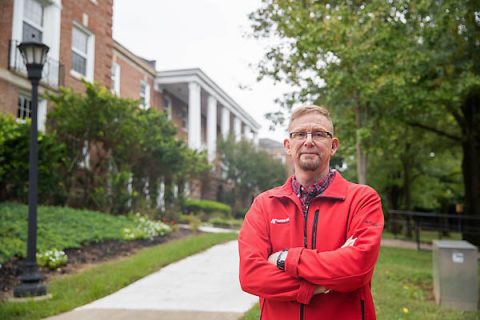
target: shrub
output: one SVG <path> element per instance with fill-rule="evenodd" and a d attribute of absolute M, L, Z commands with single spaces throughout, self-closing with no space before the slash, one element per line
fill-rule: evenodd
<path fill-rule="evenodd" d="M 219 217 L 217 217 L 209 220 L 209 221 L 213 226 L 222 228 L 226 228 L 239 229 L 241 226 L 242 222 L 241 220 L 231 219 L 227 219 Z"/>
<path fill-rule="evenodd" d="M 133 217 L 135 222 L 135 226 L 131 228 L 123 228 L 123 238 L 126 240 L 132 240 L 147 239 L 151 240 L 155 237 L 160 236 L 164 236 L 171 233 L 172 229 L 167 225 L 159 221 L 153 221 L 147 218 L 142 216 L 137 212 Z"/>
<path fill-rule="evenodd" d="M 63 250 L 52 249 L 41 253 L 38 253 L 36 257 L 38 265 L 42 267 L 46 267 L 51 269 L 54 270 L 62 266 L 67 264 L 68 260 L 68 257 Z"/>
<path fill-rule="evenodd" d="M 188 224 L 193 232 L 197 232 L 201 224 L 201 220 L 197 216 L 191 215 L 181 215 L 179 220 L 181 223 L 185 223 Z"/>
<path fill-rule="evenodd" d="M 217 202 L 216 201 L 202 200 L 186 199 L 184 206 L 184 210 L 190 213 L 194 213 L 195 214 L 203 212 L 209 214 L 216 213 L 220 213 L 226 216 L 231 214 L 231 207 L 223 203 Z"/>
<path fill-rule="evenodd" d="M 14 201 L 26 201 L 28 194 L 29 141 L 30 127 L 30 121 L 23 123 L 17 123 L 12 116 L 0 114 L 0 199 Z M 57 142 L 55 135 L 48 133 L 38 132 L 38 196 L 39 202 L 45 204 L 62 204 L 65 197 L 65 189 L 62 174 L 62 166 L 64 165 L 65 147 L 63 144 Z"/>

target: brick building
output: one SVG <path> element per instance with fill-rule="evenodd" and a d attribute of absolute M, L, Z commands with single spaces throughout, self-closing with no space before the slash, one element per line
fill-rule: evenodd
<path fill-rule="evenodd" d="M 46 90 L 56 92 L 62 85 L 81 93 L 84 89 L 82 79 L 91 82 L 95 81 L 108 88 L 121 97 L 139 99 L 139 108 L 155 108 L 160 111 L 165 111 L 178 128 L 179 136 L 187 141 L 189 147 L 196 150 L 208 150 L 209 161 L 215 162 L 216 153 L 216 143 L 219 136 L 233 133 L 237 139 L 244 137 L 257 141 L 257 135 L 260 125 L 225 92 L 200 69 L 156 71 L 155 62 L 144 59 L 130 51 L 112 38 L 113 0 L 78 0 L 74 1 L 50 0 L 0 0 L 0 112 L 14 114 L 20 122 L 30 117 L 31 109 L 30 93 L 31 87 L 26 75 L 26 70 L 17 46 L 22 41 L 41 41 L 50 47 L 39 90 L 40 94 Z M 39 130 L 45 130 L 45 124 L 48 107 L 46 101 L 39 99 Z M 194 194 L 198 197 L 215 198 L 214 193 L 207 194 L 204 190 Z"/>

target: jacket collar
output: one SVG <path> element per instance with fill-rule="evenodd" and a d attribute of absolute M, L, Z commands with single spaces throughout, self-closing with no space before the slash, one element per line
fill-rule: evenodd
<path fill-rule="evenodd" d="M 326 198 L 336 200 L 345 200 L 347 193 L 347 187 L 348 181 L 344 179 L 338 171 L 337 171 L 334 178 L 330 183 L 327 189 L 321 194 L 316 197 L 321 198 Z M 297 198 L 294 191 L 292 187 L 292 176 L 290 176 L 284 184 L 280 187 L 271 190 L 270 197 L 280 197 Z"/>

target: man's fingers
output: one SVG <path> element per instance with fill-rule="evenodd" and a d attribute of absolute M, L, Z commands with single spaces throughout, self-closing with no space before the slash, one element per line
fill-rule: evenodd
<path fill-rule="evenodd" d="M 352 246 L 354 245 L 355 241 L 358 238 L 354 238 L 352 239 L 353 236 L 351 236 L 342 246 L 341 248 Z"/>

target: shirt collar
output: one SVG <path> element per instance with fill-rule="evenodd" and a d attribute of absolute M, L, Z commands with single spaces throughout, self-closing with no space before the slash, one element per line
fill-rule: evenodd
<path fill-rule="evenodd" d="M 308 204 L 313 198 L 322 193 L 326 190 L 331 182 L 335 176 L 335 170 L 330 169 L 329 173 L 322 179 L 316 183 L 310 186 L 305 187 L 298 182 L 295 176 L 292 177 L 292 188 L 295 193 L 301 201 L 303 206 L 304 205 Z"/>

